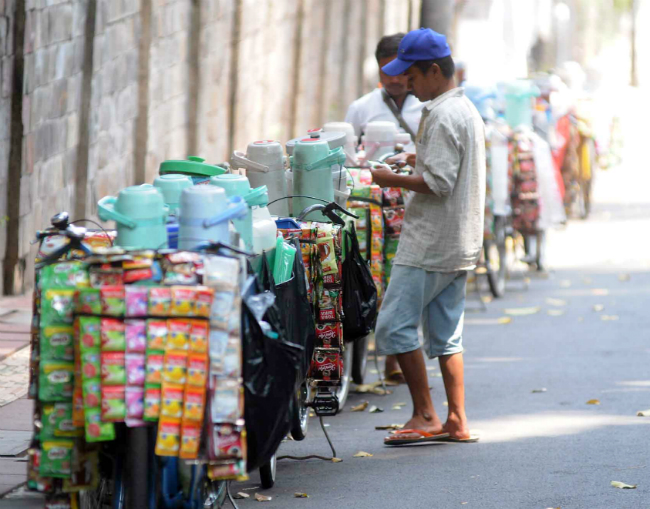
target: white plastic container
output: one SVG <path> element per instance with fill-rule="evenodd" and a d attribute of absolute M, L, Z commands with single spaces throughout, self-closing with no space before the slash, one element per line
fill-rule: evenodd
<path fill-rule="evenodd" d="M 400 143 L 407 146 L 411 141 L 411 136 L 407 133 L 400 133 L 394 123 L 389 121 L 376 121 L 367 123 L 365 134 L 361 137 L 365 152 L 365 159 L 368 161 L 375 161 L 384 155 L 391 153 L 395 151 L 395 144 Z"/>
<path fill-rule="evenodd" d="M 253 207 L 252 213 L 253 219 L 253 250 L 256 254 L 260 254 L 265 251 L 275 248 L 277 235 L 277 227 L 275 221 L 272 217 L 268 208 L 264 206 Z"/>
<path fill-rule="evenodd" d="M 356 153 L 356 149 L 358 142 L 358 138 L 355 134 L 354 128 L 351 123 L 343 122 L 328 122 L 323 127 L 323 132 L 342 132 L 346 134 L 345 144 L 343 145 L 346 156 L 346 166 L 351 167 L 357 167 L 359 164 Z"/>

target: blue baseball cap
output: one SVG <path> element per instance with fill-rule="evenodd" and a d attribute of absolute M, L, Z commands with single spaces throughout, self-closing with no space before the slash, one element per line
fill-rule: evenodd
<path fill-rule="evenodd" d="M 428 28 L 421 28 L 411 31 L 405 35 L 399 45 L 397 58 L 383 67 L 382 71 L 388 75 L 395 76 L 403 73 L 417 61 L 435 60 L 447 57 L 451 55 L 451 51 L 445 36 L 434 31 Z"/>

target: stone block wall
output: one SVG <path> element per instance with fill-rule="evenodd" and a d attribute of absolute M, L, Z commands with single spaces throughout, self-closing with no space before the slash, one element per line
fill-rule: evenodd
<path fill-rule="evenodd" d="M 0 253 L 6 293 L 22 292 L 32 285 L 34 247 L 29 245 L 35 231 L 48 226 L 51 215 L 66 209 L 73 217 L 97 219 L 96 202 L 104 196 L 117 194 L 124 186 L 153 181 L 161 161 L 198 155 L 218 164 L 229 159 L 233 149 L 245 150 L 247 144 L 258 139 L 275 139 L 284 142 L 326 122 L 343 119 L 350 102 L 377 85 L 374 46 L 381 35 L 415 27 L 421 0 L 59 0 L 0 0 L 0 187 L 6 191 L 0 194 Z M 19 53 L 13 47 L 16 11 L 24 21 L 18 37 Z M 22 91 L 11 86 L 14 67 L 22 73 Z M 11 132 L 18 132 L 18 149 L 10 159 Z"/>

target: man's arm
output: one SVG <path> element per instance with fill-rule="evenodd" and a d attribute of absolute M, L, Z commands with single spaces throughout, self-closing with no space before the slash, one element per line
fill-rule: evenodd
<path fill-rule="evenodd" d="M 386 188 L 404 188 L 419 193 L 433 195 L 432 191 L 421 175 L 402 175 L 394 173 L 387 165 L 378 165 L 370 169 L 375 183 L 381 187 Z"/>

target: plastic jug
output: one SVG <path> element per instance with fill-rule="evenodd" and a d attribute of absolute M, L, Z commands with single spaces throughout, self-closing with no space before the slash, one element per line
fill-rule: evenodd
<path fill-rule="evenodd" d="M 189 156 L 187 160 L 170 160 L 162 162 L 159 169 L 160 175 L 173 174 L 180 174 L 188 176 L 192 179 L 193 185 L 201 184 L 208 185 L 210 177 L 226 173 L 225 169 L 218 166 L 207 164 L 203 158 L 195 156 Z"/>
<path fill-rule="evenodd" d="M 234 150 L 231 160 L 232 167 L 245 169 L 251 187 L 267 186 L 269 201 L 273 201 L 287 196 L 287 190 L 285 172 L 285 158 L 282 146 L 279 142 L 271 140 L 255 141 L 248 145 L 246 154 Z M 288 205 L 287 200 L 281 200 L 269 206 L 272 214 L 282 216 L 288 214 Z"/>
<path fill-rule="evenodd" d="M 505 120 L 513 130 L 521 126 L 532 128 L 533 124 L 533 103 L 532 98 L 540 96 L 540 90 L 529 80 L 517 80 L 506 84 L 505 89 Z"/>
<path fill-rule="evenodd" d="M 268 202 L 268 195 L 265 185 L 252 191 L 247 197 L 247 201 L 252 208 L 253 232 L 253 252 L 260 254 L 264 251 L 268 251 L 275 248 L 277 233 L 277 226 L 267 206 Z"/>
<path fill-rule="evenodd" d="M 400 143 L 407 146 L 411 141 L 411 136 L 407 133 L 400 133 L 394 123 L 389 121 L 375 121 L 367 123 L 365 133 L 362 137 L 362 142 L 364 147 L 366 160 L 377 160 L 384 155 L 395 152 L 395 144 Z"/>
<path fill-rule="evenodd" d="M 158 249 L 167 247 L 167 232 L 166 223 L 170 208 L 164 202 L 163 195 L 159 189 L 150 185 L 128 187 L 120 191 L 117 197 L 107 196 L 98 201 L 98 216 L 103 221 L 115 221 L 117 232 L 116 245 L 132 249 Z"/>
<path fill-rule="evenodd" d="M 228 225 L 229 220 L 245 218 L 248 208 L 244 200 L 239 197 L 227 198 L 225 190 L 215 186 L 194 186 L 183 190 L 181 197 L 179 216 L 179 234 L 178 244 L 180 249 L 192 249 L 204 241 L 219 242 L 229 244 L 230 239 Z"/>
<path fill-rule="evenodd" d="M 345 122 L 331 122 L 324 124 L 323 129 L 324 133 L 335 132 L 341 132 L 345 133 L 345 141 L 343 148 L 346 155 L 346 160 L 345 165 L 348 167 L 358 167 L 359 164 L 356 153 L 356 149 L 358 142 L 358 138 L 355 134 L 354 128 L 352 124 Z M 333 148 L 331 144 L 329 148 Z"/>
<path fill-rule="evenodd" d="M 345 160 L 345 155 L 341 147 L 331 151 L 327 142 L 321 139 L 306 138 L 296 143 L 291 158 L 291 165 L 293 176 L 293 195 L 304 195 L 309 196 L 330 202 L 334 201 L 334 190 L 331 167 L 335 164 L 341 166 Z M 296 215 L 309 206 L 315 204 L 324 202 L 310 198 L 297 197 L 293 199 L 293 211 Z M 315 212 L 311 215 L 310 220 L 328 222 L 328 218 L 319 212 Z"/>
<path fill-rule="evenodd" d="M 193 185 L 191 177 L 179 174 L 165 174 L 157 177 L 154 181 L 154 187 L 158 188 L 162 192 L 165 203 L 169 206 L 170 215 L 176 215 L 178 209 L 181 194 L 184 189 Z"/>

